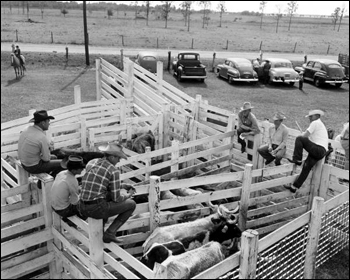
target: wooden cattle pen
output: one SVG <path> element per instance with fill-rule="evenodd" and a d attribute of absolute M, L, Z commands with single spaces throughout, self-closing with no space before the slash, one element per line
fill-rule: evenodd
<path fill-rule="evenodd" d="M 85 221 L 75 216 L 68 219 L 78 227 L 71 227 L 52 211 L 50 193 L 54 178 L 47 174 L 29 175 L 17 161 L 17 145 L 20 131 L 27 126 L 33 111 L 27 117 L 1 124 L 1 275 L 3 279 L 17 278 L 48 279 L 87 279 L 91 278 L 114 279 L 155 279 L 155 273 L 139 261 L 142 251 L 142 244 L 156 227 L 188 221 L 209 215 L 208 201 L 219 202 L 232 210 L 240 202 L 239 227 L 244 231 L 241 240 L 241 250 L 209 269 L 195 276 L 196 279 L 213 278 L 233 279 L 258 278 L 314 278 L 315 268 L 349 245 L 349 187 L 341 181 L 349 179 L 349 172 L 344 169 L 344 152 L 337 141 L 330 140 L 334 150 L 327 164 L 319 161 L 302 187 L 295 195 L 282 186 L 293 182 L 301 170 L 290 163 L 275 167 L 264 166 L 263 161 L 257 152 L 258 147 L 266 141 L 270 122 L 258 121 L 262 133 L 248 139 L 248 147 L 246 155 L 241 153 L 236 134 L 237 114 L 208 104 L 200 95 L 194 99 L 162 80 L 162 63 L 158 64 L 157 75 L 152 74 L 126 59 L 123 72 L 104 60 L 96 60 L 96 102 L 81 102 L 80 87 L 75 87 L 75 104 L 48 111 L 54 117 L 46 136 L 54 142 L 55 148 L 66 147 L 95 152 L 97 146 L 108 141 L 119 141 L 126 144 L 135 135 L 149 131 L 155 135 L 155 150 L 139 154 L 125 147 L 129 158 L 116 164 L 123 171 L 119 180 L 136 185 L 137 198 L 146 198 L 139 201 L 132 217 L 117 232 L 125 238 L 123 245 L 102 243 L 103 226 L 101 220 L 89 219 Z M 294 140 L 299 132 L 291 129 L 286 154 L 292 153 Z M 37 189 L 37 179 L 42 181 L 42 189 Z"/>

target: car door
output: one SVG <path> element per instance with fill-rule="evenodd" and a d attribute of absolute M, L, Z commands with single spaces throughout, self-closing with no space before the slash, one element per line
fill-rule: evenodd
<path fill-rule="evenodd" d="M 220 71 L 220 75 L 225 78 L 227 79 L 228 77 L 227 73 L 228 71 L 229 66 L 230 68 L 229 64 L 230 66 L 230 61 L 228 60 L 226 60 L 224 64 L 223 65 L 223 66 Z"/>
<path fill-rule="evenodd" d="M 311 80 L 312 82 L 313 78 L 313 69 L 314 61 L 309 61 L 306 65 L 304 71 L 304 79 Z"/>

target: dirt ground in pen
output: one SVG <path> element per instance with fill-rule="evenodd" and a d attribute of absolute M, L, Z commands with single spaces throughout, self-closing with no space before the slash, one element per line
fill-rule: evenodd
<path fill-rule="evenodd" d="M 342 124 L 349 119 L 349 84 L 344 84 L 340 90 L 331 85 L 320 88 L 308 83 L 304 83 L 304 91 L 299 91 L 298 86 L 280 85 L 261 85 L 239 84 L 229 85 L 225 80 L 217 78 L 213 73 L 208 71 L 208 77 L 205 83 L 194 81 L 188 81 L 178 82 L 169 71 L 164 70 L 164 80 L 168 82 L 193 97 L 199 94 L 212 105 L 238 112 L 244 101 L 250 101 L 254 107 L 253 111 L 258 119 L 271 118 L 275 111 L 280 110 L 289 117 L 285 122 L 287 126 L 297 129 L 296 120 L 304 130 L 308 127 L 308 122 L 305 116 L 310 109 L 320 108 L 326 111 L 324 121 L 327 127 L 333 127 L 338 134 L 342 128 Z M 26 56 L 27 70 L 22 78 L 16 80 L 14 71 L 10 64 L 10 52 L 1 52 L 1 123 L 27 116 L 30 109 L 43 109 L 50 110 L 74 103 L 74 86 L 81 85 L 82 102 L 96 100 L 96 84 L 95 59 L 99 56 L 90 56 L 91 67 L 85 67 L 85 56 L 81 54 L 77 55 L 70 54 L 68 62 L 66 63 L 64 53 L 27 53 L 23 50 Z M 349 279 L 349 250 L 347 248 L 339 253 L 317 270 L 316 279 Z M 119 57 L 115 55 L 102 57 L 116 66 L 120 65 Z M 203 61 L 210 69 L 211 61 Z"/>

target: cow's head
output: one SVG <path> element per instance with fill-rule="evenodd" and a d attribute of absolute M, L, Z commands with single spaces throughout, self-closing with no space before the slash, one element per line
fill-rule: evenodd
<path fill-rule="evenodd" d="M 228 210 L 224 205 L 213 205 L 209 200 L 209 207 L 218 215 L 214 215 L 211 219 L 214 224 L 221 224 L 224 222 L 228 223 L 229 224 L 236 224 L 238 221 L 238 216 L 239 206 L 240 208 L 239 201 L 236 208 L 232 210 Z"/>

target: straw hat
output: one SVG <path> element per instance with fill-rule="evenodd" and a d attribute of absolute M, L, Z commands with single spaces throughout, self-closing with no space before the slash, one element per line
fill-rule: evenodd
<path fill-rule="evenodd" d="M 325 115 L 323 114 L 325 113 L 321 110 L 317 109 L 315 110 L 310 110 L 308 114 L 308 115 L 305 116 L 306 118 L 313 115 L 319 114 L 321 116 Z"/>
<path fill-rule="evenodd" d="M 255 107 L 252 107 L 250 102 L 245 102 L 243 105 L 243 107 L 241 107 L 240 111 L 249 110 L 247 109 L 252 109 Z"/>
<path fill-rule="evenodd" d="M 116 143 L 108 143 L 107 145 L 103 145 L 98 147 L 98 149 L 102 152 L 106 154 L 113 155 L 120 157 L 120 158 L 127 159 L 128 156 L 123 152 L 123 148 L 120 144 Z"/>
<path fill-rule="evenodd" d="M 286 119 L 285 115 L 283 113 L 279 112 L 277 112 L 277 114 L 276 112 L 272 118 L 274 120 L 282 120 Z"/>

